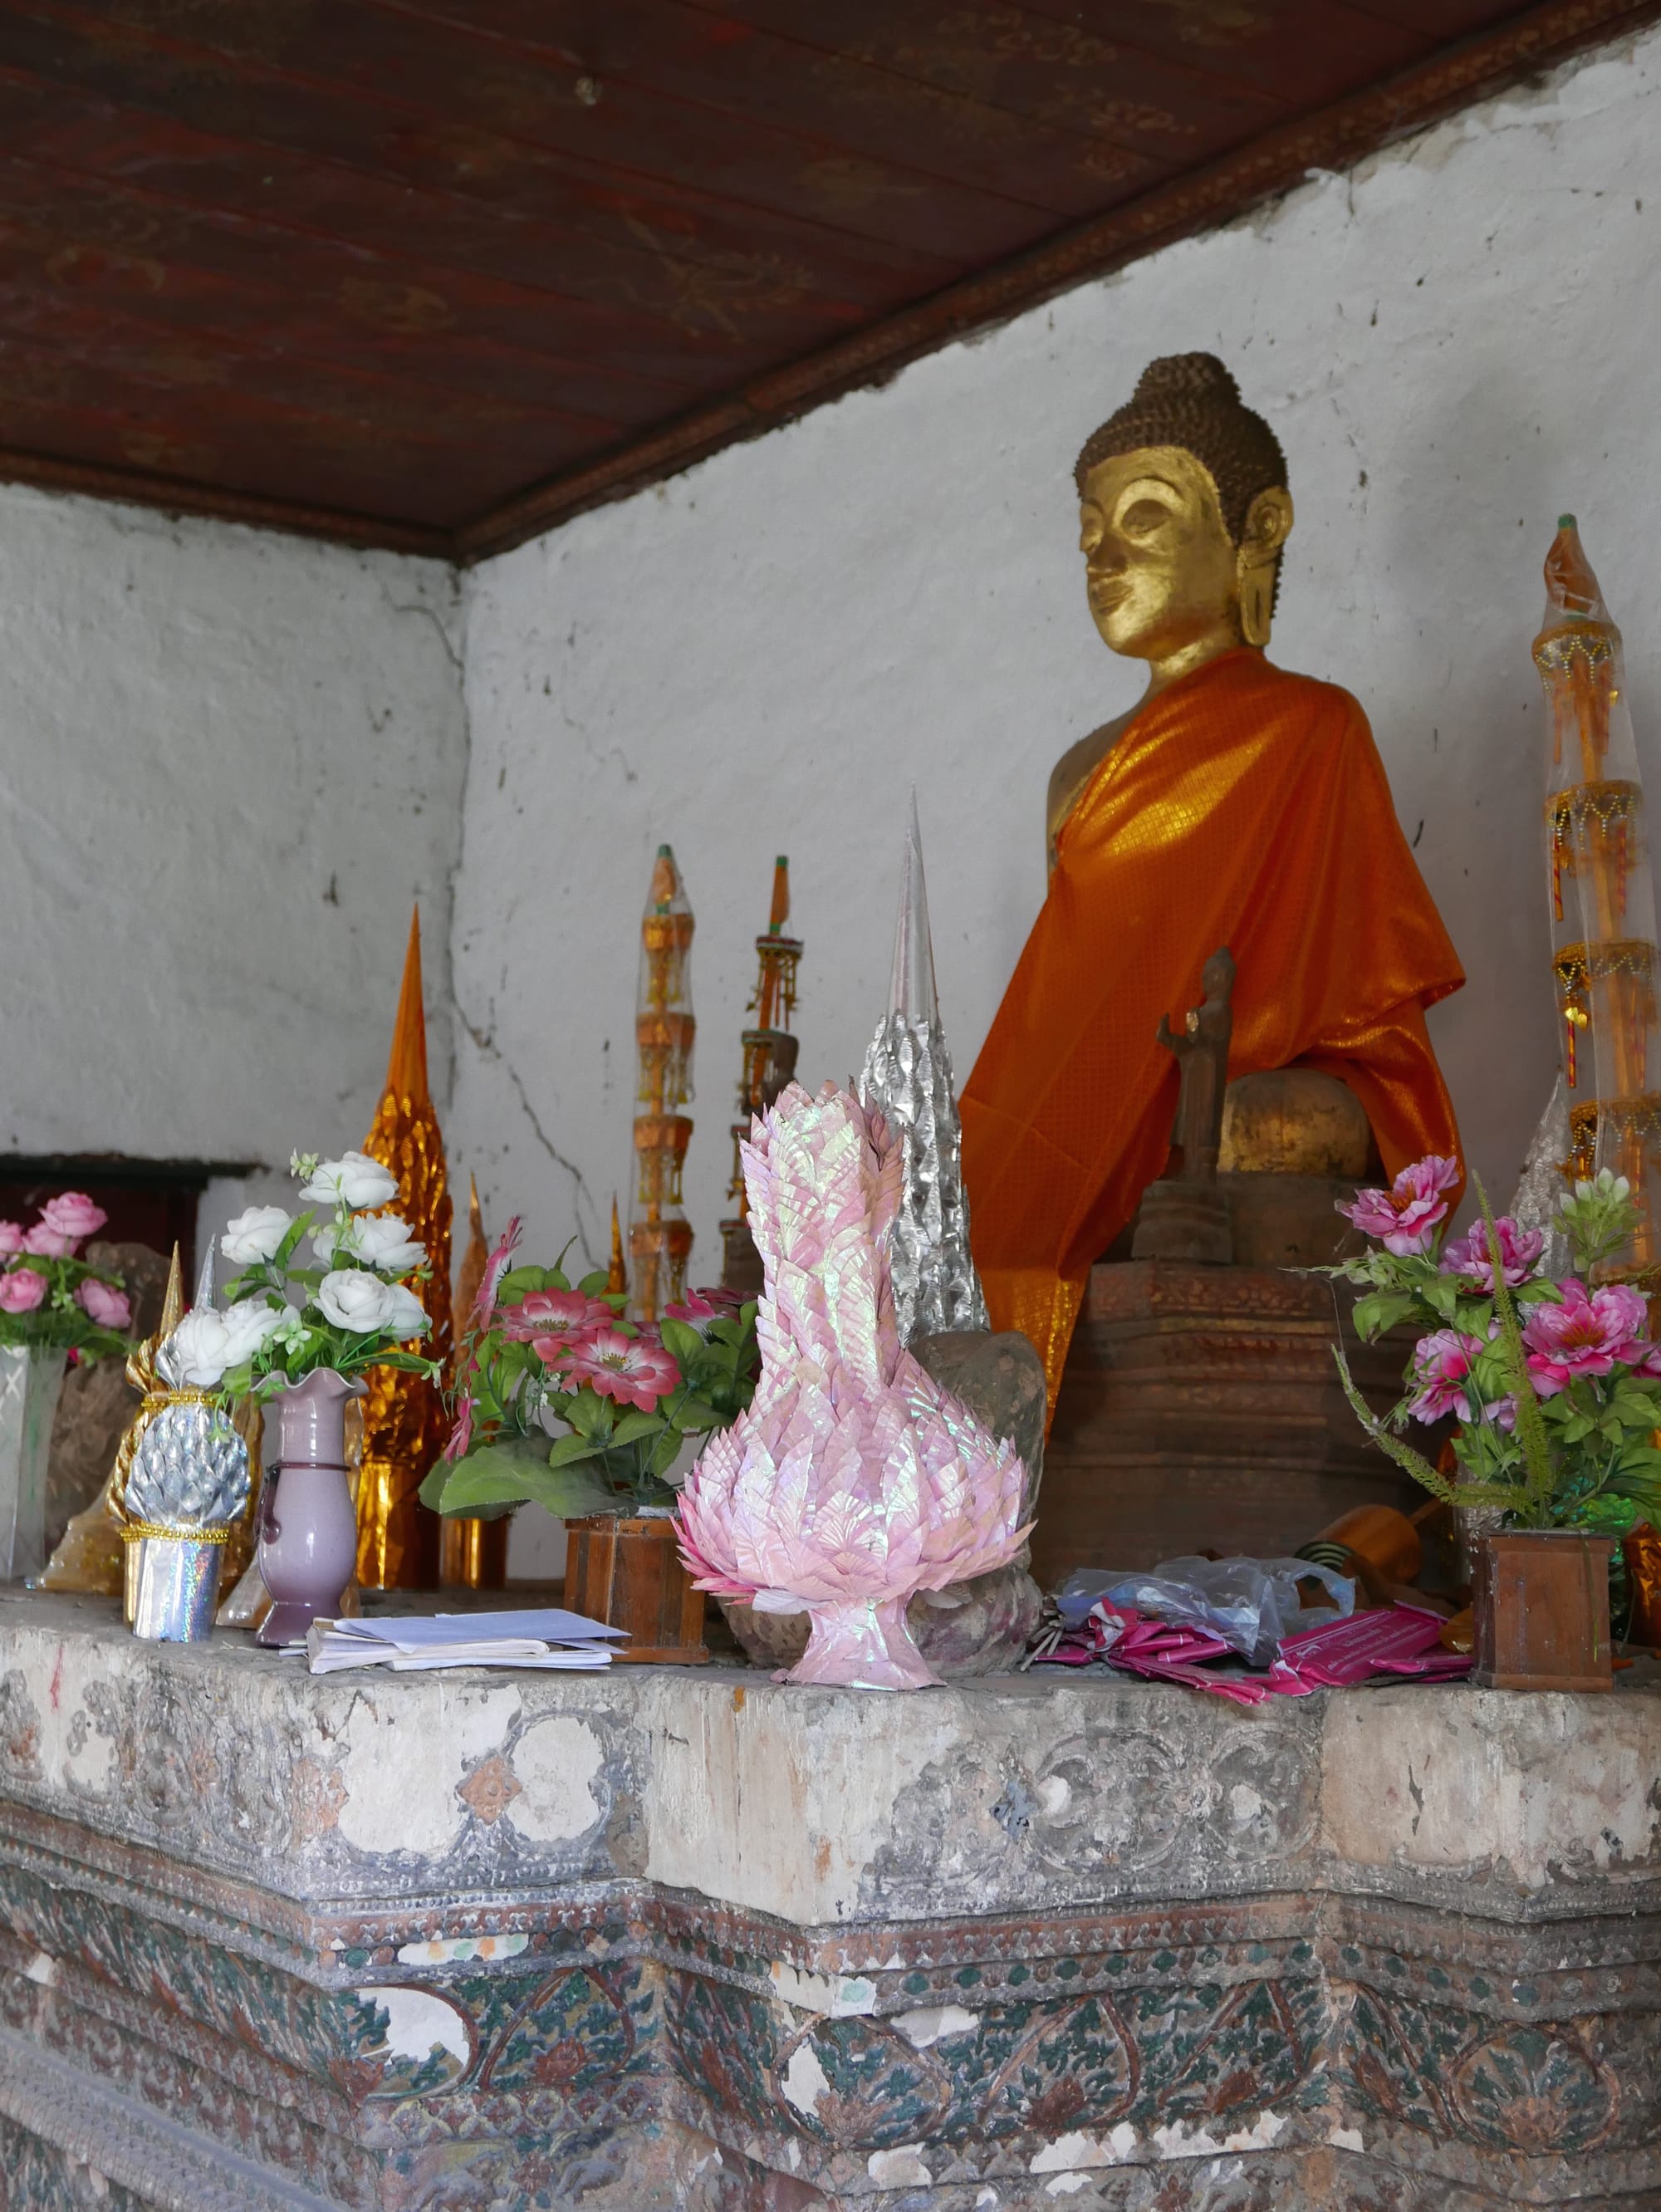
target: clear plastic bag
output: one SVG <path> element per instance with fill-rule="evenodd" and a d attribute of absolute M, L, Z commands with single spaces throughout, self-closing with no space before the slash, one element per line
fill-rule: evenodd
<path fill-rule="evenodd" d="M 1100 1598 L 1179 1625 L 1209 1630 L 1255 1664 L 1266 1665 L 1275 1657 L 1282 1636 L 1354 1612 L 1355 1582 L 1325 1566 L 1292 1558 L 1262 1559 L 1238 1557 L 1219 1560 L 1190 1557 L 1167 1560 L 1151 1570 L 1126 1571 L 1076 1569 L 1056 1592 L 1058 1608 L 1068 1623 L 1081 1621 Z M 1333 1599 L 1333 1608 L 1302 1607 L 1297 1584 L 1312 1577 L 1322 1583 Z"/>

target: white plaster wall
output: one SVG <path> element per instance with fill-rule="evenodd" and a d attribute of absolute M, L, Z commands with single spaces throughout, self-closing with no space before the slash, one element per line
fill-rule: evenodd
<path fill-rule="evenodd" d="M 1172 249 L 773 434 L 481 567 L 469 584 L 467 683 L 473 740 L 453 941 L 460 1045 L 453 1139 L 480 1174 L 493 1218 L 521 1209 L 542 1251 L 577 1229 L 598 1258 L 603 1204 L 627 1170 L 638 917 L 655 843 L 673 841 L 695 907 L 700 1092 L 688 1183 L 696 1278 L 714 1275 L 739 1028 L 776 849 L 791 854 L 803 963 L 803 1073 L 846 1075 L 883 1007 L 905 787 L 919 787 L 942 1000 L 961 1077 L 971 1065 L 1044 891 L 1040 810 L 1049 766 L 1073 738 L 1134 699 L 1137 675 L 1100 647 L 1086 614 L 1070 468 L 1079 444 L 1156 353 L 1215 349 L 1283 440 L 1297 506 L 1273 656 L 1353 689 L 1370 712 L 1403 821 L 1470 973 L 1468 989 L 1431 1018 L 1476 1167 L 1507 1191 L 1552 1077 L 1555 1048 L 1540 847 L 1541 712 L 1528 647 L 1542 605 L 1540 567 L 1560 509 L 1572 507 L 1619 618 L 1654 803 L 1661 803 L 1661 575 L 1654 365 L 1661 330 L 1661 34 L 1652 33 L 1455 118 L 1343 177 L 1318 177 L 1259 219 Z"/>
<path fill-rule="evenodd" d="M 94 1152 L 286 1164 L 290 1150 L 361 1144 L 383 1079 L 413 900 L 422 903 L 431 1071 L 441 1099 L 450 1088 L 448 927 L 466 749 L 456 580 L 445 566 L 27 489 L 0 486 L 0 1143 L 14 1152 Z"/>

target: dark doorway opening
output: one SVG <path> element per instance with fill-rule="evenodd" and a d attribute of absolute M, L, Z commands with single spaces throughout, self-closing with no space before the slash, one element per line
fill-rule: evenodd
<path fill-rule="evenodd" d="M 195 1282 L 197 1218 L 199 1199 L 209 1181 L 217 1176 L 240 1176 L 252 1171 L 251 1164 L 141 1160 L 107 1155 L 0 1157 L 0 1218 L 30 1224 L 47 1199 L 64 1190 L 84 1191 L 110 1218 L 98 1236 L 100 1242 L 141 1243 L 166 1256 L 179 1243 L 187 1293 Z"/>

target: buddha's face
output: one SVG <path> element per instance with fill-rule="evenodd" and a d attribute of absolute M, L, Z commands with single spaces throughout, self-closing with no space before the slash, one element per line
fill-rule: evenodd
<path fill-rule="evenodd" d="M 1161 446 L 1104 459 L 1088 472 L 1081 504 L 1081 547 L 1085 555 L 1090 613 L 1104 641 L 1116 653 L 1159 662 L 1228 632 L 1223 641 L 1239 641 L 1239 553 L 1224 525 L 1215 485 L 1206 468 L 1183 448 Z"/>

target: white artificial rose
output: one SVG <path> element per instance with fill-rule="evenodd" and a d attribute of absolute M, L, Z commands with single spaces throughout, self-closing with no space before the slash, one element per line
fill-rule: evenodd
<path fill-rule="evenodd" d="M 226 1344 L 224 1364 L 227 1369 L 234 1368 L 254 1356 L 279 1328 L 299 1316 L 293 1306 L 273 1306 L 258 1296 L 233 1304 L 219 1316 L 225 1334 Z"/>
<path fill-rule="evenodd" d="M 395 1309 L 394 1288 L 373 1273 L 356 1269 L 338 1269 L 325 1275 L 317 1292 L 317 1304 L 328 1322 L 352 1334 L 365 1335 L 385 1333 Z"/>
<path fill-rule="evenodd" d="M 349 1152 L 337 1159 L 320 1162 L 303 1188 L 301 1196 L 312 1204 L 360 1209 L 377 1207 L 387 1204 L 397 1195 L 397 1179 L 379 1162 L 359 1152 Z"/>
<path fill-rule="evenodd" d="M 349 1225 L 344 1244 L 365 1265 L 388 1275 L 401 1275 L 420 1265 L 426 1256 L 426 1247 L 412 1237 L 409 1224 L 396 1215 L 356 1217 Z"/>
<path fill-rule="evenodd" d="M 397 1342 L 402 1343 L 425 1334 L 430 1328 L 429 1318 L 419 1297 L 405 1285 L 395 1283 L 390 1286 L 395 1305 L 386 1325 L 387 1332 Z"/>
<path fill-rule="evenodd" d="M 215 1389 L 227 1367 L 232 1364 L 224 1317 L 212 1309 L 192 1309 L 185 1315 L 175 1330 L 157 1352 L 156 1365 L 164 1380 L 173 1389 Z"/>
<path fill-rule="evenodd" d="M 250 1207 L 228 1223 L 221 1238 L 221 1249 L 226 1259 L 240 1267 L 272 1259 L 292 1224 L 292 1216 L 277 1206 Z"/>

